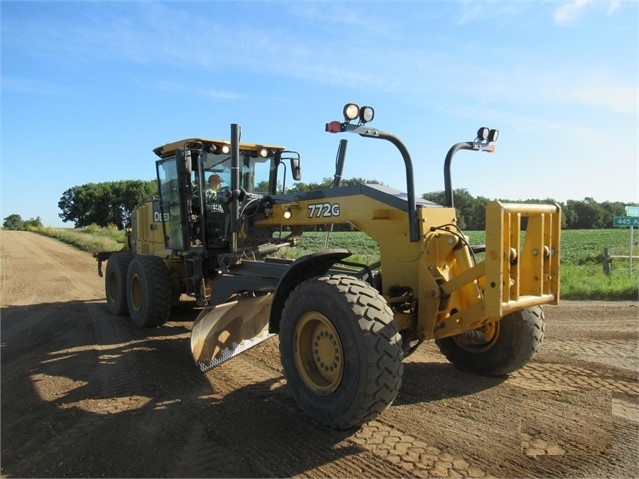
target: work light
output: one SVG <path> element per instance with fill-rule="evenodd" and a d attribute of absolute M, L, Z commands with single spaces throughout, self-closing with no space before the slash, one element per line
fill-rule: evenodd
<path fill-rule="evenodd" d="M 362 124 L 364 124 L 373 120 L 374 116 L 374 110 L 372 107 L 368 106 L 364 106 L 360 109 L 359 113 L 359 117 Z"/>
<path fill-rule="evenodd" d="M 344 116 L 344 117 L 347 121 L 351 121 L 357 118 L 360 112 L 359 106 L 353 103 L 349 103 L 344 106 L 343 112 Z"/>

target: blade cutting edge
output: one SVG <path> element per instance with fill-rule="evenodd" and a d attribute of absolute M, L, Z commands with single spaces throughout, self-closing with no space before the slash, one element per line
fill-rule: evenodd
<path fill-rule="evenodd" d="M 203 372 L 225 362 L 261 342 L 273 336 L 268 330 L 270 307 L 272 300 L 272 294 L 251 298 L 245 298 L 227 303 L 202 311 L 194 323 L 191 336 L 191 348 L 194 359 Z"/>

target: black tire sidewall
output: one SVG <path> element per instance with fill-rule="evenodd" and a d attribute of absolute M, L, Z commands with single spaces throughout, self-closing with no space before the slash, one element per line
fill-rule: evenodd
<path fill-rule="evenodd" d="M 161 325 L 169 319 L 171 307 L 171 287 L 169 273 L 163 260 L 155 256 L 136 256 L 130 263 L 127 274 L 127 300 L 129 315 L 133 323 L 140 327 L 149 327 Z M 139 310 L 135 309 L 132 303 L 131 289 L 133 280 L 136 275 L 140 282 L 142 294 L 142 304 Z"/>
<path fill-rule="evenodd" d="M 105 272 L 105 284 L 106 306 L 108 312 L 117 316 L 124 316 L 128 315 L 127 291 L 127 277 L 128 269 L 134 255 L 129 253 L 117 253 L 111 255 L 108 260 Z M 117 292 L 117 297 L 113 298 L 111 295 L 111 289 L 110 284 L 111 280 L 115 280 Z"/>
<path fill-rule="evenodd" d="M 527 364 L 534 356 L 539 349 L 544 336 L 544 315 L 541 307 L 537 306 L 510 313 L 499 320 L 499 336 L 491 348 L 481 352 L 472 352 L 460 346 L 454 338 L 444 338 L 436 341 L 441 351 L 451 363 L 461 370 L 487 376 L 502 376 L 512 373 Z"/>

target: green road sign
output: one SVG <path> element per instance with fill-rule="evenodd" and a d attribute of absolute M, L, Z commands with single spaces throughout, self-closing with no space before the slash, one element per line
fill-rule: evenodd
<path fill-rule="evenodd" d="M 625 212 L 627 216 L 638 217 L 639 215 L 639 206 L 625 206 Z"/>
<path fill-rule="evenodd" d="M 613 227 L 639 227 L 639 217 L 633 216 L 615 216 L 613 222 Z"/>

